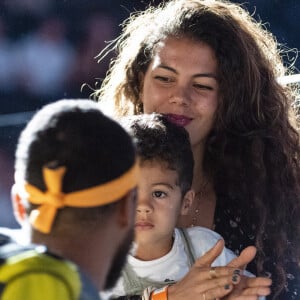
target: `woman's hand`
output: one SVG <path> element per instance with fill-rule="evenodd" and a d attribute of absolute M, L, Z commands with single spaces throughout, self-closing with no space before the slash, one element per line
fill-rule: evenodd
<path fill-rule="evenodd" d="M 229 300 L 255 300 L 262 296 L 268 296 L 271 292 L 270 287 L 272 283 L 272 279 L 261 277 L 251 277 L 243 276 L 238 284 L 234 286 L 234 288 L 230 294 L 224 299 Z M 252 246 L 249 246 L 242 251 L 240 255 L 231 261 L 227 266 L 245 269 L 247 264 L 255 258 L 256 252 L 256 248 Z"/>
<path fill-rule="evenodd" d="M 244 249 L 239 256 L 234 259 L 225 267 L 211 267 L 211 265 L 216 258 L 220 255 L 224 247 L 224 240 L 219 240 L 214 247 L 198 259 L 184 278 L 168 288 L 168 300 L 175 300 L 179 299 L 192 300 L 196 299 L 203 300 L 223 299 L 230 300 L 256 300 L 260 296 L 266 296 L 270 294 L 270 286 L 272 282 L 269 278 L 257 277 L 251 277 L 243 276 L 242 273 L 248 263 L 252 261 L 256 254 L 256 247 L 250 246 Z"/>
<path fill-rule="evenodd" d="M 220 255 L 224 247 L 224 240 L 219 240 L 214 247 L 198 259 L 184 278 L 175 284 L 170 286 L 168 289 L 168 300 L 172 300 L 183 299 L 187 300 L 189 299 L 210 300 L 218 298 L 222 298 L 230 293 L 235 285 L 239 283 L 241 279 L 241 273 L 242 271 L 234 266 L 216 267 L 211 268 L 211 265 L 216 258 Z M 244 263 L 248 258 L 248 257 L 232 263 Z"/>

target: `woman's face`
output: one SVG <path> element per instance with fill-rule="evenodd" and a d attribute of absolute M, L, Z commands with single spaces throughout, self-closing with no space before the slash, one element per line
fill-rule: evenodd
<path fill-rule="evenodd" d="M 144 113 L 150 113 L 155 112 L 167 115 L 170 120 L 177 124 L 186 128 L 190 136 L 192 146 L 203 144 L 213 125 L 219 97 L 219 88 L 217 78 L 217 62 L 213 51 L 207 44 L 186 38 L 168 38 L 158 44 L 152 61 L 142 79 L 142 93 L 141 100 L 143 103 Z"/>

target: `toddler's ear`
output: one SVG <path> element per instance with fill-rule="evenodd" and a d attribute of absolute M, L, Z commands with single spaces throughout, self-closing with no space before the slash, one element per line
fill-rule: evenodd
<path fill-rule="evenodd" d="M 195 194 L 196 193 L 192 190 L 188 190 L 184 196 L 183 199 L 181 209 L 181 215 L 187 215 L 191 207 L 194 200 Z"/>

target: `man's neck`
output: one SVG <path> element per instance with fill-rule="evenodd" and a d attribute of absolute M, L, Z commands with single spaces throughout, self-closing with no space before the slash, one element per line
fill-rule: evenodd
<path fill-rule="evenodd" d="M 90 235 L 83 235 L 71 238 L 63 237 L 53 237 L 50 235 L 46 237 L 38 233 L 33 233 L 31 242 L 38 244 L 46 245 L 50 252 L 76 263 L 82 271 L 88 276 L 98 290 L 102 290 L 105 282 L 106 275 L 110 267 L 112 254 L 111 253 L 111 249 L 102 245 L 109 245 L 109 241 L 105 241 L 103 237 L 97 239 Z"/>

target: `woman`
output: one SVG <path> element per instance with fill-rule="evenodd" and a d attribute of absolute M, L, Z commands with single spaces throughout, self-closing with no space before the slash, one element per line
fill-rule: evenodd
<path fill-rule="evenodd" d="M 190 135 L 195 162 L 193 187 L 197 196 L 189 217 L 179 219 L 179 225 L 185 227 L 199 225 L 214 229 L 224 237 L 227 247 L 238 253 L 247 246 L 255 244 L 258 250 L 255 264 L 247 267 L 254 273 L 273 276 L 273 292 L 270 299 L 299 299 L 300 291 L 299 247 L 300 231 L 300 158 L 299 135 L 296 129 L 296 114 L 293 110 L 297 89 L 279 85 L 277 78 L 288 73 L 283 65 L 275 39 L 240 6 L 222 0 L 174 0 L 158 7 L 134 14 L 124 24 L 123 33 L 112 47 L 118 54 L 97 95 L 102 99 L 104 107 L 119 116 L 131 114 L 158 112 L 167 115 L 170 120 L 186 128 Z"/>

